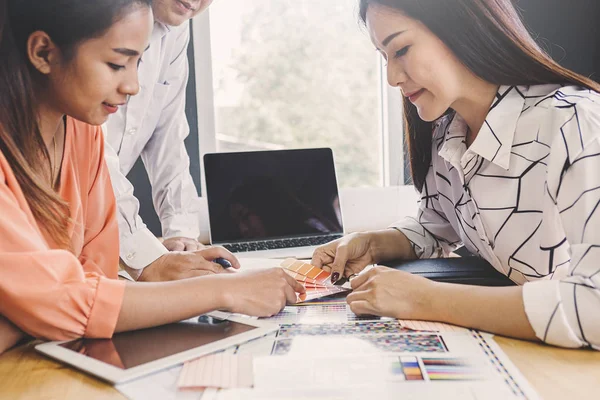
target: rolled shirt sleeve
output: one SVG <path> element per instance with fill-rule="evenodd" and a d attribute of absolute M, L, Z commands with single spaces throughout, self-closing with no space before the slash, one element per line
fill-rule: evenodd
<path fill-rule="evenodd" d="M 418 258 L 439 258 L 448 256 L 452 251 L 456 249 L 461 242 L 460 238 L 446 217 L 439 203 L 439 195 L 437 191 L 433 177 L 432 169 L 431 167 L 420 195 L 418 214 L 416 218 L 410 217 L 406 217 L 389 227 L 396 229 L 403 233 L 411 243 L 414 251 Z"/>
<path fill-rule="evenodd" d="M 587 100 L 572 106 L 572 116 L 553 121 L 554 125 L 560 128 L 561 136 L 556 139 L 561 143 L 553 148 L 562 149 L 552 153 L 549 164 L 557 167 L 548 171 L 548 198 L 554 201 L 556 215 L 546 215 L 545 219 L 555 219 L 563 228 L 570 246 L 571 258 L 567 276 L 559 279 L 526 283 L 523 290 L 525 309 L 530 322 L 538 338 L 550 344 L 566 347 L 590 347 L 600 350 L 600 175 L 600 105 Z"/>
<path fill-rule="evenodd" d="M 49 250 L 42 242 L 35 240 L 24 246 L 20 246 L 18 251 L 13 245 L 3 245 L 0 249 L 1 276 L 0 281 L 0 296 L 2 300 L 0 307 L 0 313 L 5 316 L 23 331 L 32 336 L 50 340 L 66 340 L 80 337 L 101 338 L 110 338 L 114 331 L 125 291 L 125 282 L 107 278 L 96 273 L 84 273 L 81 264 L 75 256 L 66 250 Z M 36 233 L 21 224 L 19 237 Z M 21 218 L 10 218 L 9 223 L 22 223 Z M 0 222 L 2 231 L 7 228 L 6 224 Z"/>

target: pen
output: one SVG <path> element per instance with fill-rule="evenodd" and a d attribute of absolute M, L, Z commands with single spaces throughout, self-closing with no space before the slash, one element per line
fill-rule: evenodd
<path fill-rule="evenodd" d="M 220 257 L 217 258 L 212 261 L 222 266 L 222 267 L 226 269 L 232 267 L 232 265 L 229 261 L 224 258 Z"/>

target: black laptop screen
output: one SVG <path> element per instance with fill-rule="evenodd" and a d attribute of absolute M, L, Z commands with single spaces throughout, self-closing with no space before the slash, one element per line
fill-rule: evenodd
<path fill-rule="evenodd" d="M 343 232 L 335 171 L 331 149 L 304 149 L 300 150 L 287 150 L 205 154 L 204 160 L 211 234 L 211 242 L 222 243 L 335 233 Z"/>

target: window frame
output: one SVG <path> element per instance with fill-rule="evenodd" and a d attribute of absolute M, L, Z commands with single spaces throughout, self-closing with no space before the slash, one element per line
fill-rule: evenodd
<path fill-rule="evenodd" d="M 191 22 L 191 27 L 194 50 L 197 108 L 198 118 L 198 131 L 202 194 L 206 193 L 206 184 L 203 166 L 203 158 L 205 154 L 217 152 L 212 60 L 210 18 L 210 9 L 195 17 Z M 388 85 L 386 81 L 386 67 L 379 56 L 380 77 L 379 94 L 379 148 L 382 162 L 379 167 L 381 180 L 380 187 L 403 186 L 408 182 L 405 173 L 404 134 L 404 127 L 402 111 L 402 97 L 399 90 Z"/>

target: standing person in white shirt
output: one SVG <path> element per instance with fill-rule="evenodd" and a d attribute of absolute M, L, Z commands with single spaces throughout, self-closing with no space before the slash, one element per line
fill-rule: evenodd
<path fill-rule="evenodd" d="M 386 230 L 353 234 L 318 248 L 311 263 L 332 269 L 332 280 L 357 274 L 367 265 L 388 260 L 443 257 L 462 244 L 519 285 L 512 287 L 478 287 L 436 282 L 384 267 L 377 267 L 352 279 L 353 293 L 346 299 L 355 313 L 389 316 L 398 318 L 441 321 L 496 333 L 567 347 L 589 347 L 600 350 L 600 93 L 600 85 L 557 64 L 538 47 L 522 23 L 510 0 L 360 0 L 360 13 L 373 43 L 386 60 L 388 84 L 399 88 L 404 96 L 413 183 L 421 194 L 418 217 L 405 219 Z"/>
<path fill-rule="evenodd" d="M 213 0 L 153 0 L 154 26 L 149 46 L 145 52 L 139 65 L 140 93 L 134 96 L 109 119 L 106 125 L 106 156 L 117 201 L 120 236 L 120 255 L 130 275 L 135 279 L 149 281 L 171 280 L 191 277 L 221 270 L 220 266 L 212 262 L 197 240 L 199 233 L 199 216 L 197 192 L 189 171 L 189 158 L 183 141 L 190 131 L 184 109 L 188 74 L 189 20 L 209 6 Z M 133 194 L 133 186 L 126 177 L 141 155 L 152 186 L 153 203 L 161 222 L 164 240 L 162 244 L 148 229 L 139 216 L 139 201 Z"/>

